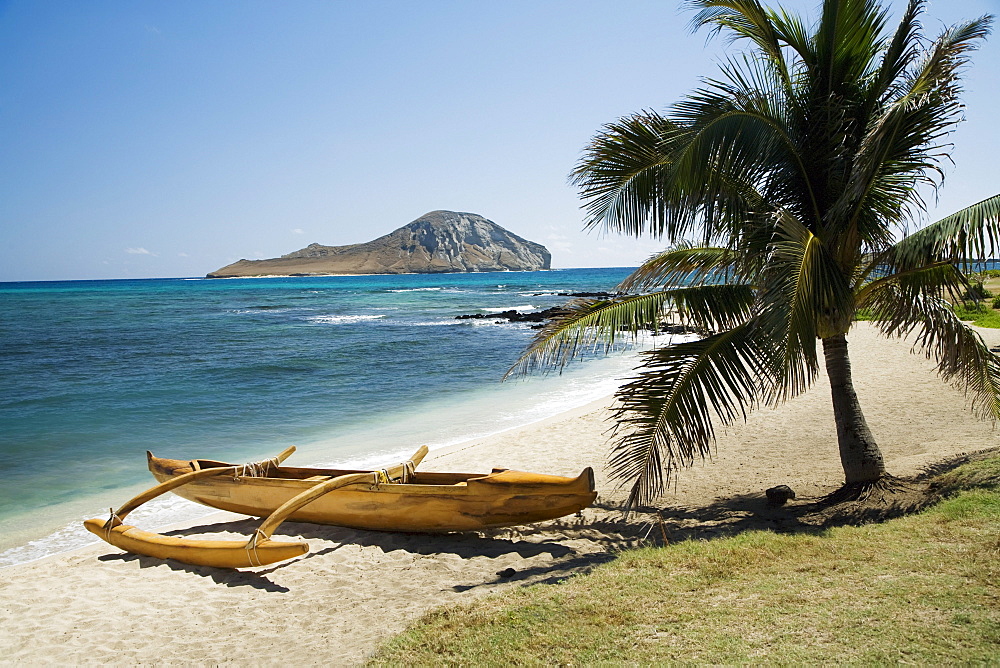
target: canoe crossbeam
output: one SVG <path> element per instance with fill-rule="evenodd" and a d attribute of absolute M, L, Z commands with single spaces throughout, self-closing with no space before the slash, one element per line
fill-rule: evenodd
<path fill-rule="evenodd" d="M 276 466 L 296 450 L 293 445 L 273 459 L 251 465 L 225 466 L 202 469 L 195 465 L 193 470 L 165 481 L 131 499 L 117 510 L 111 509 L 108 521 L 88 520 L 84 523 L 87 529 L 107 542 L 127 551 L 162 558 L 170 558 L 190 564 L 227 568 L 261 566 L 304 554 L 308 551 L 308 545 L 302 542 L 294 543 L 276 542 L 270 539 L 276 528 L 298 509 L 331 491 L 348 485 L 370 481 L 374 486 L 411 478 L 416 467 L 428 452 L 427 446 L 421 446 L 410 460 L 389 468 L 334 477 L 325 476 L 311 487 L 290 499 L 272 512 L 260 525 L 247 542 L 202 540 L 171 537 L 140 530 L 135 527 L 124 525 L 123 519 L 140 505 L 180 486 L 201 478 L 223 475 L 262 475 L 272 466 Z"/>

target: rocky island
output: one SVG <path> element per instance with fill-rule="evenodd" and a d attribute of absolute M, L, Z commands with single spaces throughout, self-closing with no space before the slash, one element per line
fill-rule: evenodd
<path fill-rule="evenodd" d="M 314 243 L 303 249 L 273 259 L 255 260 L 243 259 L 207 274 L 208 278 L 345 274 L 381 274 L 516 271 L 546 270 L 550 268 L 551 254 L 543 245 L 521 238 L 478 214 L 438 210 L 428 213 L 389 234 L 365 243 L 341 246 L 327 246 Z"/>

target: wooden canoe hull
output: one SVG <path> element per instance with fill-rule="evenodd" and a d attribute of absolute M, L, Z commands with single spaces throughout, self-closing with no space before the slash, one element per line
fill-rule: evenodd
<path fill-rule="evenodd" d="M 523 524 L 557 518 L 577 512 L 590 505 L 596 499 L 593 472 L 589 467 L 575 478 L 510 471 L 499 471 L 489 474 L 417 473 L 408 483 L 357 483 L 332 491 L 295 511 L 288 520 L 382 531 L 415 532 L 465 531 Z M 318 469 L 278 468 L 270 477 L 242 477 L 227 475 L 199 479 L 173 490 L 178 495 L 206 506 L 259 517 L 267 516 L 284 503 L 324 478 L 356 472 Z M 160 482 L 198 467 L 220 463 L 163 459 L 149 455 L 149 469 Z"/>
<path fill-rule="evenodd" d="M 281 542 L 266 540 L 249 549 L 247 539 L 235 541 L 190 539 L 170 536 L 144 531 L 133 526 L 122 524 L 110 529 L 105 528 L 106 520 L 92 519 L 83 522 L 87 529 L 112 545 L 128 552 L 164 559 L 172 559 L 189 564 L 222 568 L 242 568 L 265 565 L 296 557 L 308 552 L 308 545 L 303 542 Z"/>

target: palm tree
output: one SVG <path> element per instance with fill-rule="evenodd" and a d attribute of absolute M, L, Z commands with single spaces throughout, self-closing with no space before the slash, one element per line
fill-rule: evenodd
<path fill-rule="evenodd" d="M 946 134 L 962 119 L 959 74 L 978 42 L 990 32 L 991 16 L 952 26 L 931 43 L 921 35 L 922 0 L 911 0 L 895 31 L 888 32 L 888 10 L 873 0 L 825 0 L 814 26 L 782 9 L 768 9 L 755 0 L 694 0 L 695 24 L 749 43 L 750 49 L 728 60 L 718 75 L 674 105 L 668 115 L 646 110 L 605 126 L 589 144 L 571 176 L 585 200 L 588 227 L 663 239 L 670 248 L 646 262 L 618 287 L 624 298 L 574 302 L 570 313 L 543 328 L 507 375 L 560 367 L 591 343 L 614 344 L 623 334 L 660 321 L 667 311 L 685 323 L 711 332 L 702 339 L 645 352 L 636 377 L 618 390 L 615 440 L 609 460 L 610 475 L 632 488 L 627 505 L 646 503 L 662 493 L 676 470 L 709 452 L 716 424 L 730 425 L 757 407 L 776 405 L 808 389 L 818 376 L 820 341 L 830 384 L 847 497 L 891 489 L 882 456 L 853 389 L 847 332 L 862 309 L 886 337 L 913 335 L 916 349 L 937 361 L 940 375 L 965 387 L 979 416 L 1000 419 L 1000 363 L 977 334 L 957 318 L 948 299 L 968 286 L 960 266 L 970 258 L 990 257 L 1000 238 L 1000 194 L 908 235 L 910 221 L 925 208 L 920 188 L 940 186 L 940 163 L 947 158 Z"/>

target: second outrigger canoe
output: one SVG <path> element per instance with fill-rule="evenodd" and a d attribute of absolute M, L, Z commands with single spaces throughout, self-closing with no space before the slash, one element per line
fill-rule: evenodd
<path fill-rule="evenodd" d="M 428 452 L 424 446 L 408 461 L 388 468 L 372 471 L 284 467 L 280 463 L 295 450 L 293 446 L 272 460 L 240 466 L 213 460 L 179 460 L 160 458 L 147 452 L 148 467 L 160 484 L 129 501 L 106 520 L 88 520 L 84 526 L 108 542 L 127 551 L 194 564 L 233 568 L 262 565 L 304 554 L 309 548 L 304 542 L 290 543 L 270 540 L 273 532 L 285 519 L 371 530 L 406 532 L 443 532 L 477 530 L 543 521 L 575 513 L 590 505 L 596 498 L 594 475 L 589 466 L 575 478 L 498 469 L 488 473 L 448 473 L 416 472 L 416 466 Z M 146 532 L 124 524 L 122 519 L 139 505 L 167 491 L 213 508 L 266 518 L 248 542 L 187 539 Z"/>

